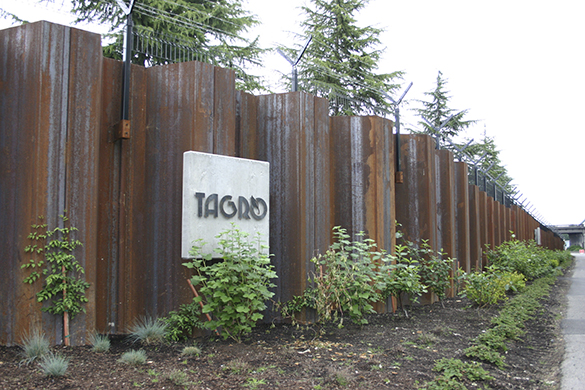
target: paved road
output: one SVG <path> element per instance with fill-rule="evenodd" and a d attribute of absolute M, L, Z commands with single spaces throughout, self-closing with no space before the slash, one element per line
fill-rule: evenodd
<path fill-rule="evenodd" d="M 568 300 L 568 308 L 565 319 L 561 322 L 565 343 L 565 355 L 562 367 L 562 390 L 585 390 L 585 254 L 575 254 L 575 268 L 570 289 L 567 296 Z"/>

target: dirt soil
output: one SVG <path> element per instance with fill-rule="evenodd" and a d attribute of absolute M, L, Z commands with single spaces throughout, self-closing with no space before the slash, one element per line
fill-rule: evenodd
<path fill-rule="evenodd" d="M 93 353 L 89 347 L 54 347 L 55 351 L 69 358 L 69 369 L 64 377 L 55 378 L 43 376 L 38 364 L 20 364 L 22 358 L 19 347 L 0 347 L 0 389 L 292 389 L 417 389 L 438 375 L 432 370 L 436 361 L 444 357 L 467 360 L 463 353 L 475 337 L 490 326 L 490 320 L 498 311 L 498 307 L 474 309 L 466 299 L 455 298 L 444 301 L 445 309 L 438 303 L 410 308 L 411 319 L 400 313 L 375 315 L 369 318 L 369 325 L 359 327 L 347 322 L 345 328 L 327 327 L 325 335 L 318 337 L 316 328 L 286 325 L 260 326 L 243 344 L 205 339 L 194 340 L 201 349 L 200 356 L 181 357 L 183 347 L 192 343 L 152 346 L 132 344 L 124 339 L 113 339 L 110 353 Z M 488 363 L 481 364 L 494 378 L 491 382 L 465 383 L 468 388 L 511 389 L 559 389 L 564 348 L 560 324 L 566 305 L 566 293 L 570 284 L 569 272 L 565 277 L 560 277 L 537 315 L 525 325 L 527 332 L 521 341 L 511 342 L 505 355 L 506 367 L 502 370 Z M 148 362 L 137 368 L 118 361 L 122 352 L 142 348 L 147 352 Z"/>

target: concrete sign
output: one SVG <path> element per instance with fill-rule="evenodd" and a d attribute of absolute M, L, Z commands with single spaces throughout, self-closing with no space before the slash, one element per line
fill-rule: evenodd
<path fill-rule="evenodd" d="M 192 258 L 188 253 L 197 239 L 202 239 L 206 244 L 203 248 L 204 253 L 209 253 L 218 247 L 218 234 L 231 228 L 233 223 L 241 230 L 249 233 L 253 238 L 258 231 L 264 244 L 268 245 L 269 229 L 269 163 L 265 162 L 198 152 L 188 151 L 183 155 L 183 196 L 182 219 L 182 258 Z"/>

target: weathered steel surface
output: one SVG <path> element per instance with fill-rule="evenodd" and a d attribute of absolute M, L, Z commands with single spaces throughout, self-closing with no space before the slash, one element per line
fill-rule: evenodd
<path fill-rule="evenodd" d="M 274 299 L 287 300 L 302 293 L 307 286 L 307 280 L 313 268 L 310 259 L 318 253 L 324 253 L 330 242 L 331 216 L 330 185 L 330 169 L 329 152 L 329 118 L 327 114 L 327 101 L 301 92 L 285 94 L 258 96 L 257 125 L 259 148 L 259 159 L 267 161 L 271 164 L 270 169 L 271 194 L 270 199 L 270 248 L 274 255 L 273 260 L 279 280 Z"/>
<path fill-rule="evenodd" d="M 404 173 L 404 183 L 396 185 L 396 219 L 402 225 L 401 229 L 406 239 L 412 242 L 418 243 L 422 240 L 428 240 L 432 248 L 437 249 L 436 200 L 436 188 L 434 183 L 435 173 L 434 159 L 435 149 L 435 142 L 431 137 L 424 135 L 407 135 L 401 135 L 401 166 Z"/>
<path fill-rule="evenodd" d="M 395 208 L 394 201 L 394 161 L 392 129 L 392 122 L 378 117 L 332 117 L 331 122 L 333 184 L 334 204 L 334 225 L 345 227 L 355 240 L 357 232 L 363 231 L 381 247 L 391 252 L 394 245 Z"/>
<path fill-rule="evenodd" d="M 18 342 L 23 333 L 35 327 L 42 327 L 52 343 L 62 343 L 62 317 L 45 313 L 41 314 L 35 295 L 40 288 L 39 282 L 32 286 L 21 283 L 27 272 L 20 269 L 20 265 L 31 257 L 23 253 L 32 224 L 38 222 L 37 216 L 43 216 L 50 229 L 61 225 L 59 216 L 66 209 L 72 225 L 80 229 L 75 237 L 84 243 L 75 253 L 77 259 L 86 269 L 85 279 L 91 283 L 95 277 L 95 241 L 97 155 L 96 148 L 99 113 L 99 87 L 101 75 L 101 49 L 100 36 L 44 22 L 40 22 L 0 31 L 0 137 L 2 141 L 0 207 L 1 231 L 8 245 L 3 245 L 0 298 L 4 303 L 0 313 L 0 343 L 11 344 Z M 78 314 L 71 323 L 71 340 L 73 345 L 84 343 L 85 328 L 93 328 L 95 323 L 94 286 L 86 294 L 91 301 L 86 306 L 87 314 Z"/>
<path fill-rule="evenodd" d="M 435 179 L 435 141 L 427 135 L 407 135 L 401 135 L 401 167 L 404 174 L 404 182 L 396 185 L 396 220 L 403 226 L 399 228 L 407 240 L 419 245 L 423 240 L 427 240 L 432 249 L 438 250 L 437 243 L 437 201 Z M 435 299 L 431 293 L 427 293 L 421 299 L 421 303 L 432 303 Z"/>
<path fill-rule="evenodd" d="M 332 117 L 331 122 L 332 189 L 334 210 L 334 225 L 344 227 L 355 241 L 357 233 L 362 232 L 375 241 L 379 248 L 392 252 L 395 244 L 394 163 L 395 163 L 392 130 L 393 122 L 377 117 Z M 379 311 L 387 311 L 385 305 L 380 303 L 375 307 Z"/>
<path fill-rule="evenodd" d="M 487 264 L 487 259 L 485 253 L 486 245 L 489 244 L 489 235 L 488 222 L 489 224 L 488 215 L 488 198 L 487 194 L 483 191 L 479 191 L 479 210 L 480 232 L 480 241 L 481 259 L 480 266 L 477 270 L 482 270 Z"/>
<path fill-rule="evenodd" d="M 470 272 L 471 268 L 471 223 L 470 216 L 471 194 L 469 193 L 468 176 L 468 167 L 466 163 L 460 162 L 455 162 L 455 201 L 456 207 L 455 211 L 456 225 L 455 239 L 456 241 L 456 256 L 459 266 L 466 272 Z"/>
<path fill-rule="evenodd" d="M 437 212 L 437 249 L 445 254 L 445 256 L 455 259 L 452 265 L 451 275 L 458 267 L 456 256 L 456 219 L 455 192 L 456 188 L 455 183 L 455 169 L 452 151 L 444 150 L 437 150 L 435 154 L 435 173 Z M 454 297 L 453 280 L 451 280 L 451 285 L 447 292 L 447 296 Z"/>
<path fill-rule="evenodd" d="M 476 185 L 469 185 L 468 189 L 469 197 L 469 233 L 470 255 L 470 271 L 480 270 L 482 264 L 481 227 L 482 219 L 481 221 L 480 202 L 480 188 Z"/>

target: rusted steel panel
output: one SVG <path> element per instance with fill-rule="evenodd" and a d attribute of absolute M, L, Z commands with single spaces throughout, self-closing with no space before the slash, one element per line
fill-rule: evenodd
<path fill-rule="evenodd" d="M 24 285 L 21 281 L 28 272 L 20 270 L 20 265 L 30 257 L 22 253 L 28 242 L 27 236 L 39 215 L 43 216 L 50 229 L 60 225 L 58 215 L 67 209 L 73 225 L 80 229 L 77 238 L 86 245 L 75 252 L 78 261 L 87 269 L 86 279 L 92 283 L 95 276 L 95 187 L 92 175 L 96 168 L 96 122 L 99 100 L 96 90 L 78 88 L 76 78 L 88 83 L 84 87 L 99 85 L 101 56 L 100 39 L 97 35 L 43 22 L 39 22 L 0 31 L 0 84 L 2 88 L 0 98 L 0 133 L 6 154 L 2 154 L 2 193 L 0 203 L 2 229 L 8 226 L 12 232 L 2 232 L 10 244 L 4 250 L 3 264 L 2 299 L 6 304 L 2 310 L 0 342 L 7 344 L 18 342 L 24 332 L 34 327 L 42 327 L 52 343 L 63 343 L 62 317 L 40 312 L 40 305 L 36 303 L 35 293 L 40 287 L 37 282 L 34 286 Z M 72 345 L 84 343 L 85 327 L 94 325 L 94 308 L 91 302 L 86 307 L 88 315 L 80 314 L 71 323 Z M 89 290 L 88 297 L 93 298 L 93 290 Z"/>
<path fill-rule="evenodd" d="M 479 191 L 479 208 L 480 230 L 480 247 L 482 259 L 478 270 L 482 270 L 487 264 L 487 259 L 485 253 L 486 245 L 489 245 L 489 231 L 488 227 L 489 223 L 488 216 L 488 198 L 487 194 L 483 191 Z"/>
<path fill-rule="evenodd" d="M 240 91 L 236 91 L 236 155 L 243 158 L 254 159 L 260 160 L 258 149 L 259 145 L 257 129 L 257 100 L 256 96 Z"/>
<path fill-rule="evenodd" d="M 98 208 L 97 198 L 99 159 L 98 145 L 100 131 L 102 62 L 101 36 L 76 29 L 71 29 L 70 37 L 69 80 L 67 95 L 67 118 L 66 193 L 66 207 L 72 225 L 79 229 L 78 236 L 83 245 L 80 249 L 77 259 L 85 270 L 85 278 L 91 285 L 85 294 L 89 301 L 85 306 L 86 312 L 78 314 L 70 323 L 71 344 L 85 344 L 87 332 L 95 329 L 95 310 L 97 235 L 96 229 Z"/>
<path fill-rule="evenodd" d="M 428 240 L 432 248 L 437 249 L 436 229 L 436 195 L 434 183 L 435 171 L 434 161 L 435 143 L 431 137 L 424 135 L 414 135 L 406 134 L 401 136 L 401 165 L 404 176 L 404 183 L 396 185 L 396 219 L 402 225 L 401 229 L 406 239 L 417 244 L 423 239 Z"/>
<path fill-rule="evenodd" d="M 213 153 L 223 155 L 232 156 L 236 156 L 236 104 L 235 73 L 233 70 L 216 67 L 214 69 L 214 119 L 213 123 L 214 137 L 214 144 Z"/>
<path fill-rule="evenodd" d="M 495 246 L 495 218 L 494 203 L 495 203 L 494 199 L 487 195 L 486 201 L 487 219 L 486 227 L 487 233 L 487 242 L 484 246 L 484 251 L 487 249 L 493 249 Z M 484 267 L 490 264 L 486 258 L 484 263 Z"/>
<path fill-rule="evenodd" d="M 297 92 L 287 94 L 258 96 L 257 122 L 259 147 L 261 159 L 265 158 L 270 164 L 270 180 L 271 184 L 270 201 L 270 250 L 274 254 L 273 261 L 279 278 L 274 299 L 287 300 L 302 293 L 307 285 L 307 279 L 313 269 L 310 260 L 316 253 L 323 253 L 327 247 L 317 248 L 315 242 L 329 242 L 330 231 L 317 231 L 315 226 L 331 226 L 331 219 L 328 205 L 315 202 L 314 194 L 329 192 L 329 178 L 326 159 L 316 154 L 320 150 L 327 150 L 326 146 L 316 147 L 317 141 L 328 142 L 324 133 L 328 127 L 329 118 L 325 114 L 322 101 L 304 93 Z M 316 239 L 314 235 L 326 235 L 327 239 Z"/>
<path fill-rule="evenodd" d="M 458 260 L 458 265 L 466 272 L 470 272 L 471 268 L 471 245 L 470 206 L 470 199 L 468 179 L 468 167 L 466 163 L 460 162 L 455 162 L 455 199 L 456 207 L 455 211 L 456 225 L 456 231 L 455 235 L 456 241 L 456 253 L 455 255 Z"/>
<path fill-rule="evenodd" d="M 479 200 L 481 191 L 477 185 L 469 185 L 468 189 L 469 195 L 469 221 L 470 267 L 467 272 L 470 272 L 481 269 L 482 258 L 481 222 L 482 224 L 480 202 Z"/>
<path fill-rule="evenodd" d="M 435 181 L 435 141 L 427 135 L 413 135 L 408 134 L 400 136 L 401 166 L 404 175 L 404 183 L 396 183 L 396 219 L 402 225 L 401 230 L 406 240 L 419 244 L 423 240 L 427 240 L 432 249 L 438 250 L 437 243 L 437 201 Z M 429 293 L 422 296 L 421 303 L 432 303 L 434 299 L 433 295 Z"/>
<path fill-rule="evenodd" d="M 118 298 L 117 292 L 118 268 L 118 223 L 120 210 L 119 203 L 119 177 L 120 173 L 119 162 L 122 142 L 115 142 L 114 129 L 121 117 L 122 63 L 111 59 L 103 59 L 102 98 L 102 114 L 99 144 L 99 157 L 100 167 L 98 175 L 98 201 L 99 209 L 97 225 L 97 238 L 98 242 L 97 257 L 96 292 L 96 326 L 98 331 L 106 333 L 116 333 Z M 109 324 L 113 324 L 112 328 Z"/>
<path fill-rule="evenodd" d="M 334 225 L 346 228 L 353 239 L 357 239 L 356 233 L 363 231 L 367 237 L 375 240 L 379 247 L 391 252 L 395 244 L 394 163 L 392 128 L 392 122 L 378 117 L 331 117 L 331 154 L 333 175 L 334 213 Z M 379 311 L 386 311 L 386 306 L 380 303 L 375 307 Z"/>
<path fill-rule="evenodd" d="M 445 256 L 456 259 L 456 227 L 455 216 L 456 211 L 455 200 L 455 169 L 452 151 L 444 150 L 437 150 L 435 154 L 435 177 L 437 200 L 437 248 L 445 253 Z M 453 281 L 451 279 L 451 285 L 447 292 L 447 296 L 454 297 Z M 452 265 L 451 275 L 455 272 L 458 267 L 455 259 Z"/>
<path fill-rule="evenodd" d="M 501 244 L 502 240 L 501 238 L 502 234 L 502 224 L 500 203 L 492 198 L 493 225 L 493 229 L 494 233 L 492 246 L 491 247 L 492 249 L 497 246 Z"/>

